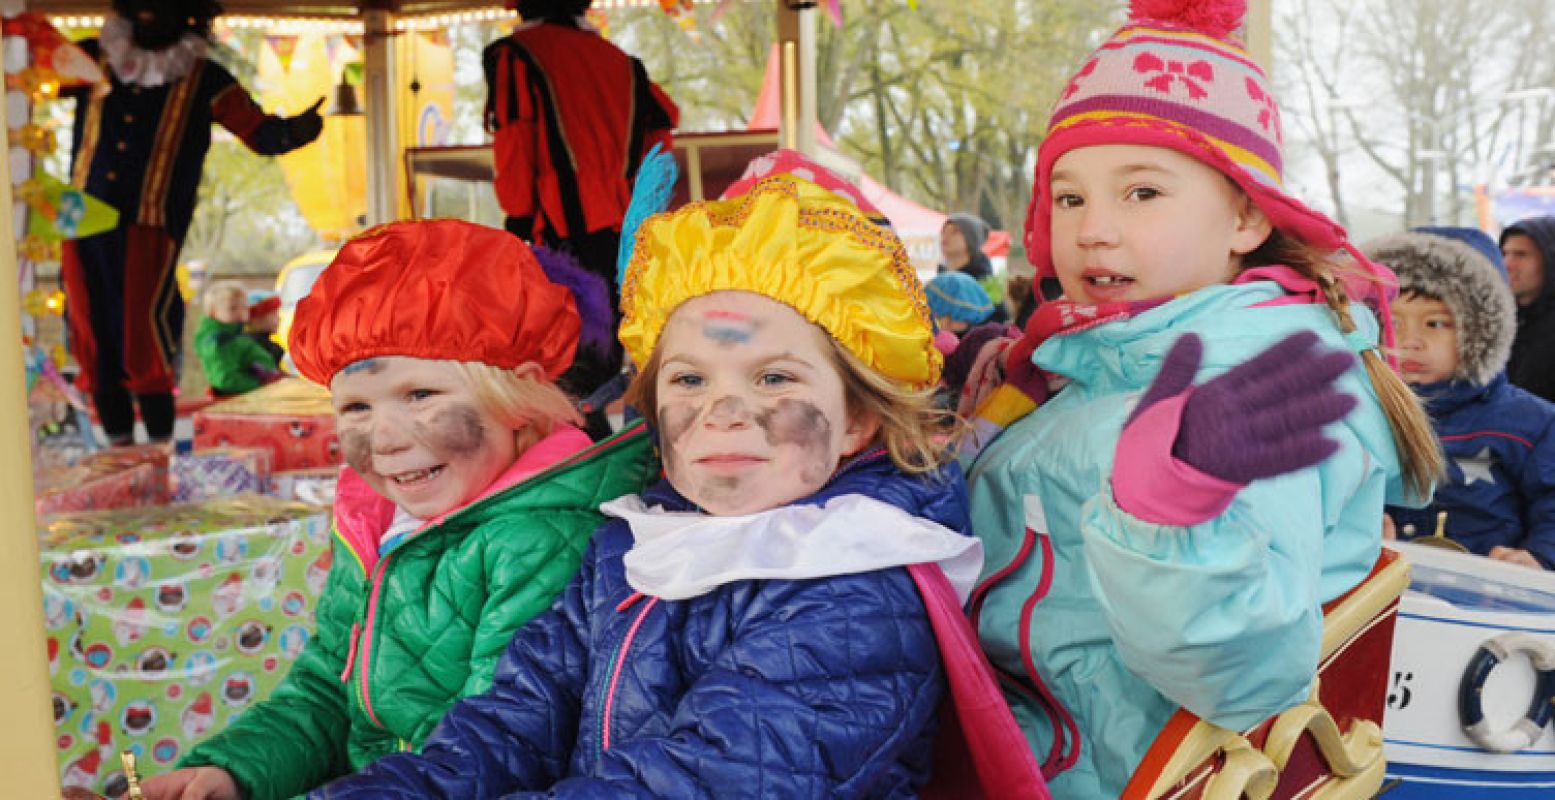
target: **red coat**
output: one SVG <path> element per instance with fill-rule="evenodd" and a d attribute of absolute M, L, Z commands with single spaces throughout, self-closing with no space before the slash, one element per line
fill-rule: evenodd
<path fill-rule="evenodd" d="M 678 118 L 678 107 L 648 76 L 643 64 L 595 33 L 555 23 L 534 23 L 521 26 L 512 35 L 487 46 L 484 57 L 488 94 L 485 123 L 494 138 L 495 190 L 505 214 L 531 224 L 534 236 L 550 230 L 552 238 L 566 238 L 604 230 L 619 230 L 631 195 L 631 185 L 642 157 L 656 142 L 669 148 Z"/>

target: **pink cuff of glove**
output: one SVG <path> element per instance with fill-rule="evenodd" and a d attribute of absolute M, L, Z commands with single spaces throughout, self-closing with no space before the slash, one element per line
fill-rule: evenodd
<path fill-rule="evenodd" d="M 1114 499 L 1121 509 L 1145 522 L 1164 525 L 1191 526 L 1221 515 L 1244 485 L 1223 480 L 1203 472 L 1172 456 L 1172 449 L 1179 431 L 1183 410 L 1193 390 L 1156 403 L 1125 426 L 1117 444 L 1113 467 L 1112 488 Z"/>

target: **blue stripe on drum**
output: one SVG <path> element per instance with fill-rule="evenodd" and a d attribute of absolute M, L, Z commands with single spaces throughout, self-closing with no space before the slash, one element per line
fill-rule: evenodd
<path fill-rule="evenodd" d="M 1488 800 L 1547 800 L 1555 795 L 1555 771 L 1525 772 L 1496 772 L 1484 770 L 1464 770 L 1390 762 L 1386 771 L 1385 789 L 1396 780 L 1403 780 L 1380 796 L 1386 800 L 1466 800 L 1484 798 Z"/>

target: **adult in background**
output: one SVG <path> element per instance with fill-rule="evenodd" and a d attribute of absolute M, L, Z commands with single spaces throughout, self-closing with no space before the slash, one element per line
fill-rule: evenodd
<path fill-rule="evenodd" d="M 76 99 L 73 144 L 73 185 L 115 207 L 119 213 L 119 227 L 105 233 L 64 243 L 61 267 L 71 348 L 80 368 L 79 386 L 91 396 L 110 444 L 132 444 L 136 404 L 151 441 L 166 441 L 172 437 L 175 413 L 173 397 L 185 309 L 175 281 L 175 263 L 192 218 L 203 163 L 210 144 L 212 122 L 219 123 L 256 153 L 277 156 L 312 142 L 323 128 L 317 105 L 290 119 L 266 114 L 227 71 L 206 57 L 211 22 L 222 8 L 215 0 L 116 0 L 99 38 L 81 42 L 82 49 L 105 64 L 108 84 L 64 92 Z"/>
<path fill-rule="evenodd" d="M 1545 399 L 1555 401 L 1555 275 L 1555 215 L 1522 220 L 1506 228 L 1500 236 L 1500 246 L 1510 285 L 1517 303 L 1517 330 L 1506 371 L 1511 383 Z"/>
<path fill-rule="evenodd" d="M 484 121 L 494 140 L 495 191 L 506 218 L 507 229 L 527 241 L 569 254 L 610 284 L 613 308 L 620 302 L 615 270 L 622 223 L 642 157 L 656 144 L 670 149 L 679 109 L 651 79 L 641 62 L 605 40 L 582 16 L 593 0 L 510 0 L 524 21 L 512 34 L 487 46 L 483 58 L 488 93 Z M 619 372 L 622 351 L 616 346 L 605 359 L 581 359 L 561 383 L 576 396 L 587 396 Z M 588 428 L 593 436 L 608 431 L 602 413 L 591 415 Z"/>
<path fill-rule="evenodd" d="M 942 260 L 940 272 L 959 272 L 974 278 L 989 296 L 994 308 L 991 320 L 997 322 L 1006 322 L 1010 318 L 1003 301 L 1005 297 L 1004 286 L 994 277 L 992 263 L 982 249 L 989 236 L 990 228 L 980 217 L 971 214 L 957 213 L 949 216 L 942 227 L 940 241 Z"/>

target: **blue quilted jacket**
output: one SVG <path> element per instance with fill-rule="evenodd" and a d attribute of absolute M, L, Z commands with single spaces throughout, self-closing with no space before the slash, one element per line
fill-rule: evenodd
<path fill-rule="evenodd" d="M 550 610 L 519 630 L 497 668 L 491 691 L 455 704 L 419 754 L 392 755 L 314 793 L 316 798 L 745 797 L 912 797 L 928 777 L 935 712 L 945 687 L 933 631 L 913 581 L 903 567 L 820 579 L 736 581 L 689 600 L 669 601 L 637 595 L 627 583 L 622 560 L 634 541 L 626 523 L 613 519 L 595 534 L 581 571 Z M 845 494 L 865 494 L 964 533 L 968 527 L 965 490 L 959 471 L 938 479 L 909 478 L 876 454 L 848 464 L 824 490 L 800 502 L 814 504 Z M 684 512 L 693 508 L 665 482 L 644 493 L 646 503 Z"/>
<path fill-rule="evenodd" d="M 1388 506 L 1402 540 L 1433 534 L 1438 512 L 1447 511 L 1446 534 L 1482 556 L 1497 546 L 1526 549 L 1547 569 L 1555 568 L 1555 405 L 1509 383 L 1504 372 L 1482 387 L 1458 379 L 1415 388 L 1427 402 L 1427 409 L 1447 457 L 1448 478 L 1438 486 L 1430 506 L 1420 509 Z"/>

